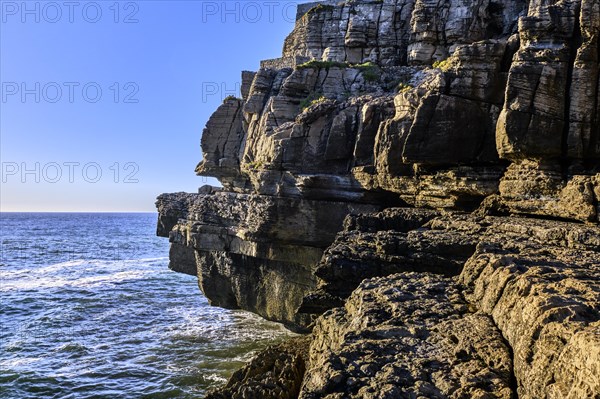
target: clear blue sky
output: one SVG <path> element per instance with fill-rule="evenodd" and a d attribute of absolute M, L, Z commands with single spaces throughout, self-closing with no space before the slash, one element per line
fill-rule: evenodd
<path fill-rule="evenodd" d="M 203 184 L 216 182 L 195 176 L 193 170 L 201 158 L 200 136 L 207 119 L 226 95 L 239 92 L 240 70 L 257 70 L 260 60 L 280 56 L 284 38 L 293 28 L 296 1 L 113 1 L 1 1 L 0 60 L 0 80 L 2 84 L 0 111 L 2 179 L 0 210 L 5 211 L 153 211 L 155 197 L 162 192 L 195 191 Z"/>

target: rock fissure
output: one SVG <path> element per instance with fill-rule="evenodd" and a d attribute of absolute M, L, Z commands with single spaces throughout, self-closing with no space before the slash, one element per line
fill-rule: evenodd
<path fill-rule="evenodd" d="M 230 125 L 228 129 L 228 133 L 227 135 L 228 137 L 235 128 L 235 121 L 238 119 L 238 115 L 241 111 L 241 106 L 238 106 L 236 109 Z M 222 145 L 220 154 L 225 154 L 225 148 L 227 144 L 227 141 L 222 141 L 223 143 Z M 223 137 L 219 137 L 220 142 L 222 138 Z"/>
<path fill-rule="evenodd" d="M 565 180 L 568 180 L 568 167 L 569 140 L 571 124 L 571 100 L 571 89 L 577 55 L 578 51 L 583 43 L 582 35 L 580 25 L 580 16 L 581 10 L 579 6 L 575 14 L 573 34 L 572 42 L 569 47 L 570 51 L 566 76 L 565 98 L 564 105 L 564 121 L 562 141 L 562 156 L 561 158 L 563 170 L 563 176 Z"/>
<path fill-rule="evenodd" d="M 600 148 L 600 34 L 596 37 L 597 47 L 596 52 L 598 59 L 598 70 L 596 74 L 596 80 L 594 102 L 594 106 L 591 110 L 595 110 L 595 117 L 591 117 L 592 123 L 589 144 L 589 149 L 586 155 L 586 163 L 593 164 L 594 148 Z M 598 171 L 600 171 L 600 167 L 596 166 Z M 590 164 L 587 168 L 592 168 Z"/>
<path fill-rule="evenodd" d="M 375 40 L 374 38 L 376 48 L 380 48 L 379 36 L 380 34 L 380 22 L 382 17 L 383 9 L 383 4 L 382 2 L 378 11 L 376 24 L 375 27 Z M 377 54 L 377 59 L 380 59 L 380 54 Z M 363 53 L 363 59 L 364 57 L 364 51 Z"/>

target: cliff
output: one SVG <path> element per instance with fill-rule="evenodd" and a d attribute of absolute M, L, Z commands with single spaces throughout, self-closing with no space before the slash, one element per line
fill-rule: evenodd
<path fill-rule="evenodd" d="M 216 397 L 363 398 L 591 398 L 600 395 L 600 22 L 600 0 L 541 1 L 537 0 L 472 1 L 390 0 L 347 0 L 300 5 L 295 30 L 286 38 L 281 59 L 265 60 L 258 71 L 242 73 L 242 98 L 227 98 L 210 119 L 202 135 L 203 160 L 196 169 L 198 175 L 218 177 L 223 188 L 203 187 L 198 194 L 162 194 L 158 199 L 158 234 L 171 239 L 170 268 L 197 276 L 200 288 L 213 305 L 248 310 L 300 332 L 311 332 L 308 353 L 287 347 L 269 349 L 236 375 Z"/>

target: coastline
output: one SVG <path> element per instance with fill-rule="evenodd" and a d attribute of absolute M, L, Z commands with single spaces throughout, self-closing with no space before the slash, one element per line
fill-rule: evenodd
<path fill-rule="evenodd" d="M 203 186 L 198 193 L 162 194 L 158 199 L 157 235 L 170 239 L 170 269 L 197 277 L 200 288 L 212 306 L 247 310 L 306 335 L 307 344 L 285 344 L 265 350 L 208 398 L 394 398 L 398 397 L 595 398 L 600 389 L 600 83 L 598 4 L 592 0 L 550 5 L 527 1 L 442 6 L 424 1 L 358 1 L 316 4 L 301 13 L 279 59 L 267 60 L 257 72 L 243 71 L 242 98 L 227 98 L 211 117 L 202 135 L 203 158 L 195 173 L 218 178 L 224 187 Z"/>

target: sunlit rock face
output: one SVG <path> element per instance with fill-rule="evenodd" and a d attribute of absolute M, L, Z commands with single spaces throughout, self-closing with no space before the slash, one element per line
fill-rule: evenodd
<path fill-rule="evenodd" d="M 203 187 L 198 194 L 164 194 L 158 198 L 158 234 L 171 239 L 171 269 L 197 276 L 201 289 L 213 305 L 250 310 L 297 331 L 314 331 L 308 354 L 302 359 L 303 382 L 281 383 L 272 397 L 332 398 L 459 397 L 587 398 L 600 391 L 598 346 L 600 234 L 600 1 L 348 0 L 300 5 L 295 28 L 285 41 L 281 58 L 262 61 L 259 71 L 242 73 L 242 98 L 229 98 L 214 112 L 202 134 L 203 159 L 196 169 L 197 175 L 218 177 L 223 188 Z M 251 397 L 253 387 L 235 379 L 235 397 Z M 264 369 L 267 381 L 278 370 L 275 363 Z M 262 377 L 256 366 L 251 367 L 253 379 Z M 259 395 L 270 397 L 261 382 Z"/>
<path fill-rule="evenodd" d="M 473 208 L 490 194 L 500 194 L 512 211 L 584 221 L 598 221 L 596 194 L 600 154 L 598 46 L 598 4 L 590 0 L 555 4 L 521 1 L 447 2 L 389 1 L 331 2 L 308 6 L 284 44 L 283 58 L 252 75 L 246 74 L 243 100 L 229 99 L 214 113 L 202 137 L 204 159 L 196 171 L 200 174 L 219 177 L 227 190 L 281 196 L 361 202 L 387 202 L 422 207 L 464 209 Z M 567 209 L 561 203 L 566 195 L 571 201 L 567 207 L 583 206 L 589 210 Z M 513 175 L 526 176 L 521 187 L 512 183 Z M 552 179 L 552 191 L 544 182 Z"/>

